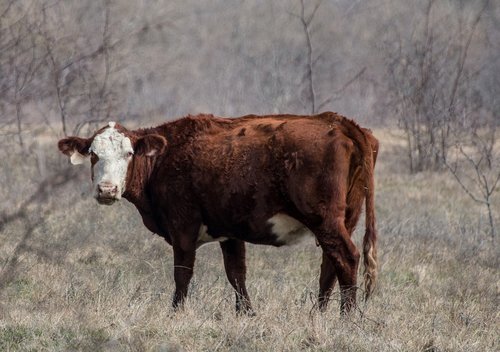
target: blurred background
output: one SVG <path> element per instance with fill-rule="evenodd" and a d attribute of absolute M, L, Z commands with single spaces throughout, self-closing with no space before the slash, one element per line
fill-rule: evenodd
<path fill-rule="evenodd" d="M 132 120 L 144 125 L 202 112 L 225 116 L 278 113 L 306 114 L 328 110 L 336 111 L 373 127 L 385 124 L 404 126 L 410 119 L 429 125 L 449 125 L 452 120 L 463 120 L 492 119 L 499 110 L 500 72 L 500 7 L 497 1 L 466 0 L 421 1 L 377 0 L 363 1 L 341 0 L 320 0 L 154 1 L 72 0 L 58 1 L 0 0 L 0 132 L 2 136 L 16 134 L 19 144 L 29 145 L 33 133 L 43 126 L 59 136 L 81 133 L 81 129 L 108 120 Z"/>

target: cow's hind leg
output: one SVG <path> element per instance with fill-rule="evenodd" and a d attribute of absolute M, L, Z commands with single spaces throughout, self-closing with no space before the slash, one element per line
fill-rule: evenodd
<path fill-rule="evenodd" d="M 320 312 L 325 312 L 332 292 L 337 278 L 334 266 L 327 255 L 323 251 L 323 256 L 320 275 L 319 284 L 320 288 L 318 298 L 318 304 Z"/>
<path fill-rule="evenodd" d="M 360 254 L 352 241 L 346 229 L 342 217 L 336 220 L 330 221 L 324 221 L 322 225 L 314 231 L 323 250 L 323 255 L 327 257 L 333 266 L 334 270 L 333 274 L 337 275 L 340 287 L 341 295 L 341 313 L 346 313 L 356 306 L 356 291 L 357 273 Z M 331 272 L 321 276 L 325 278 L 324 286 L 319 288 L 322 290 L 326 289 L 327 284 L 332 284 L 332 274 Z M 326 291 L 320 291 L 320 295 L 329 293 Z M 329 283 L 327 278 L 330 278 Z"/>
<path fill-rule="evenodd" d="M 324 251 L 323 256 L 319 281 L 320 289 L 318 299 L 319 310 L 322 312 L 326 311 L 330 296 L 333 291 L 337 278 L 335 267 Z M 350 208 L 346 213 L 345 226 L 350 237 L 351 237 L 360 214 L 361 208 L 361 202 L 358 204 L 353 204 L 352 209 Z"/>
<path fill-rule="evenodd" d="M 236 301 L 236 309 L 237 313 L 243 313 L 249 315 L 255 315 L 251 306 L 250 299 L 247 292 L 246 285 L 245 245 L 243 241 L 230 239 L 220 243 L 223 255 L 226 274 L 229 281 L 235 291 Z"/>
<path fill-rule="evenodd" d="M 296 173 L 290 179 L 290 186 L 293 191 L 290 196 L 296 207 L 303 217 L 304 223 L 315 235 L 327 260 L 323 261 L 320 279 L 320 307 L 326 308 L 326 301 L 337 276 L 341 293 L 341 312 L 346 313 L 356 306 L 356 288 L 357 272 L 360 254 L 351 239 L 346 224 L 346 216 L 349 209 L 348 205 L 349 181 L 352 177 L 350 164 L 352 154 L 355 150 L 353 142 L 349 138 L 333 134 L 332 142 L 326 149 L 322 160 L 318 164 L 317 173 Z"/>

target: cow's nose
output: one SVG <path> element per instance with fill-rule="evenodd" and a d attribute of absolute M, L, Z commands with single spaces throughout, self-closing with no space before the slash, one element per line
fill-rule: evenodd
<path fill-rule="evenodd" d="M 117 186 L 111 183 L 107 182 L 103 182 L 99 184 L 98 183 L 98 188 L 99 196 L 110 197 L 115 197 L 117 193 L 118 189 Z"/>

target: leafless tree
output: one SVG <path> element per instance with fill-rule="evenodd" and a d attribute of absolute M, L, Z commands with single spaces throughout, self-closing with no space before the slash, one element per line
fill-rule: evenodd
<path fill-rule="evenodd" d="M 338 89 L 328 94 L 327 98 L 320 103 L 318 103 L 318 94 L 316 93 L 315 78 L 315 68 L 316 64 L 321 58 L 321 53 L 317 52 L 316 48 L 313 44 L 312 37 L 313 32 L 312 27 L 312 23 L 322 3 L 322 0 L 317 1 L 309 14 L 306 14 L 306 8 L 304 0 L 300 0 L 300 14 L 288 13 L 300 21 L 304 36 L 307 51 L 306 60 L 306 65 L 303 81 L 306 87 L 308 99 L 307 99 L 310 104 L 309 114 L 315 114 L 319 112 L 328 104 L 340 98 L 342 94 L 350 85 L 361 77 L 367 68 L 364 67 L 355 75 L 346 82 Z"/>
<path fill-rule="evenodd" d="M 486 207 L 488 215 L 488 221 L 492 238 L 496 236 L 492 197 L 498 188 L 500 179 L 500 156 L 496 145 L 497 139 L 497 129 L 491 125 L 486 128 L 478 128 L 472 131 L 469 145 L 463 143 L 459 143 L 453 147 L 455 156 L 453 161 L 449 160 L 444 161 L 447 168 L 464 191 L 473 201 Z"/>
<path fill-rule="evenodd" d="M 0 16 L 0 24 L 6 21 L 6 25 L 0 29 L 0 70 L 3 74 L 0 84 L 2 94 L 4 98 L 2 102 L 6 113 L 14 116 L 16 134 L 20 146 L 24 149 L 25 145 L 23 138 L 23 106 L 37 96 L 35 83 L 37 74 L 39 73 L 44 62 L 44 53 L 39 49 L 34 31 L 33 25 L 30 19 L 31 13 L 30 9 L 24 9 L 16 10 L 12 8 L 13 2 L 9 2 Z M 7 17 L 11 17 L 8 22 Z"/>
<path fill-rule="evenodd" d="M 119 71 L 125 67 L 120 60 L 125 54 L 122 47 L 131 37 L 130 32 L 138 33 L 141 29 L 118 34 L 112 20 L 112 10 L 113 4 L 111 0 L 102 0 L 100 16 L 95 19 L 98 26 L 88 26 L 83 30 L 81 24 L 63 20 L 67 11 L 77 12 L 88 11 L 85 6 L 68 8 L 62 1 L 23 2 L 9 1 L 3 8 L 0 4 L 0 95 L 0 113 L 2 117 L 0 124 L 2 134 L 16 134 L 19 144 L 24 148 L 23 132 L 27 122 L 33 123 L 33 111 L 32 106 L 34 102 L 45 107 L 43 113 L 59 117 L 60 129 L 64 135 L 78 132 L 83 126 L 108 119 L 114 113 L 122 88 L 117 79 Z M 25 119 L 26 110 L 30 110 L 31 118 Z M 48 122 L 54 118 L 42 119 Z"/>
<path fill-rule="evenodd" d="M 53 9 L 45 5 L 41 10 L 43 17 L 39 31 L 40 35 L 43 40 L 43 45 L 47 53 L 50 76 L 49 85 L 53 88 L 54 98 L 60 118 L 62 131 L 65 136 L 70 133 L 77 134 L 85 124 L 100 122 L 107 119 L 113 110 L 112 99 L 114 86 L 111 81 L 112 69 L 112 51 L 110 23 L 110 0 L 103 0 L 102 29 L 99 45 L 96 47 L 90 43 L 90 38 L 80 38 L 75 34 L 61 37 L 57 31 L 57 27 L 53 22 L 58 20 L 47 13 Z M 78 39 L 86 45 L 77 45 L 73 43 Z M 67 125 L 71 122 L 72 129 Z M 74 52 L 68 51 L 73 47 Z"/>
<path fill-rule="evenodd" d="M 449 149 L 453 142 L 450 138 L 457 134 L 455 130 L 465 127 L 463 117 L 470 114 L 470 104 L 473 84 L 477 79 L 483 68 L 467 66 L 467 61 L 476 30 L 489 3 L 485 0 L 468 21 L 463 8 L 457 7 L 450 10 L 438 9 L 436 0 L 428 0 L 423 12 L 422 21 L 417 23 L 407 38 L 400 30 L 395 30 L 387 47 L 387 62 L 389 81 L 390 104 L 394 106 L 401 126 L 406 136 L 409 162 L 411 172 L 439 169 L 446 160 Z"/>
<path fill-rule="evenodd" d="M 309 99 L 311 104 L 311 111 L 310 109 L 311 114 L 317 113 L 316 104 L 316 97 L 314 83 L 314 71 L 313 67 L 315 59 L 314 58 L 314 51 L 311 39 L 311 23 L 315 16 L 316 12 L 320 6 L 322 1 L 321 0 L 316 3 L 313 9 L 310 14 L 306 17 L 305 11 L 304 0 L 300 0 L 301 9 L 300 10 L 300 15 L 296 15 L 299 19 L 302 25 L 306 42 L 307 48 L 307 56 L 306 69 L 305 80 L 307 80 L 308 84 Z"/>
<path fill-rule="evenodd" d="M 374 105 L 389 94 L 392 100 L 376 115 L 392 117 L 386 107 L 396 107 L 400 124 L 408 129 L 412 171 L 427 168 L 427 162 L 418 161 L 429 154 L 434 163 L 453 142 L 445 139 L 452 134 L 448 126 L 462 123 L 463 117 L 470 115 L 474 101 L 484 99 L 483 105 L 495 110 L 490 101 L 485 101 L 485 90 L 495 92 L 499 84 L 494 82 L 498 69 L 484 64 L 498 51 L 496 21 L 498 10 L 494 2 L 469 2 L 458 0 L 424 2 L 406 2 L 402 5 L 395 0 L 376 0 L 370 8 L 358 1 L 339 0 L 335 2 L 318 0 L 262 3 L 250 0 L 241 5 L 217 1 L 208 7 L 195 1 L 124 2 L 120 1 L 0 0 L 0 135 L 10 134 L 26 145 L 29 128 L 39 122 L 50 125 L 52 131 L 63 134 L 82 133 L 85 128 L 91 129 L 104 120 L 120 118 L 166 118 L 204 111 L 224 115 L 278 112 L 317 113 L 327 108 L 365 120 L 372 119 Z M 387 44 L 384 48 L 385 62 L 380 56 L 380 40 L 385 37 Z M 386 21 L 393 26 L 381 32 L 377 25 Z M 490 72 L 490 88 L 485 85 L 485 73 Z M 482 41 L 491 43 L 489 48 L 476 46 Z M 483 12 L 477 4 L 487 6 Z"/>

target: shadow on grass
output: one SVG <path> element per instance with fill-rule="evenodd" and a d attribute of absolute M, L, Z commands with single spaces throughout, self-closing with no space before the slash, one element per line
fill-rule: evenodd
<path fill-rule="evenodd" d="M 23 254 L 28 252 L 35 253 L 38 257 L 42 257 L 48 259 L 55 257 L 58 253 L 48 253 L 42 249 L 34 248 L 28 244 L 36 229 L 45 223 L 44 215 L 50 210 L 44 208 L 45 204 L 51 195 L 52 192 L 66 185 L 75 179 L 78 172 L 71 168 L 66 168 L 59 171 L 55 174 L 45 178 L 39 184 L 35 192 L 27 199 L 12 213 L 4 212 L 0 214 L 0 231 L 2 231 L 7 225 L 16 221 L 22 221 L 25 227 L 25 231 L 13 251 L 9 259 L 7 259 L 0 271 L 0 291 L 6 288 L 12 281 L 15 277 L 19 262 L 19 257 Z"/>

